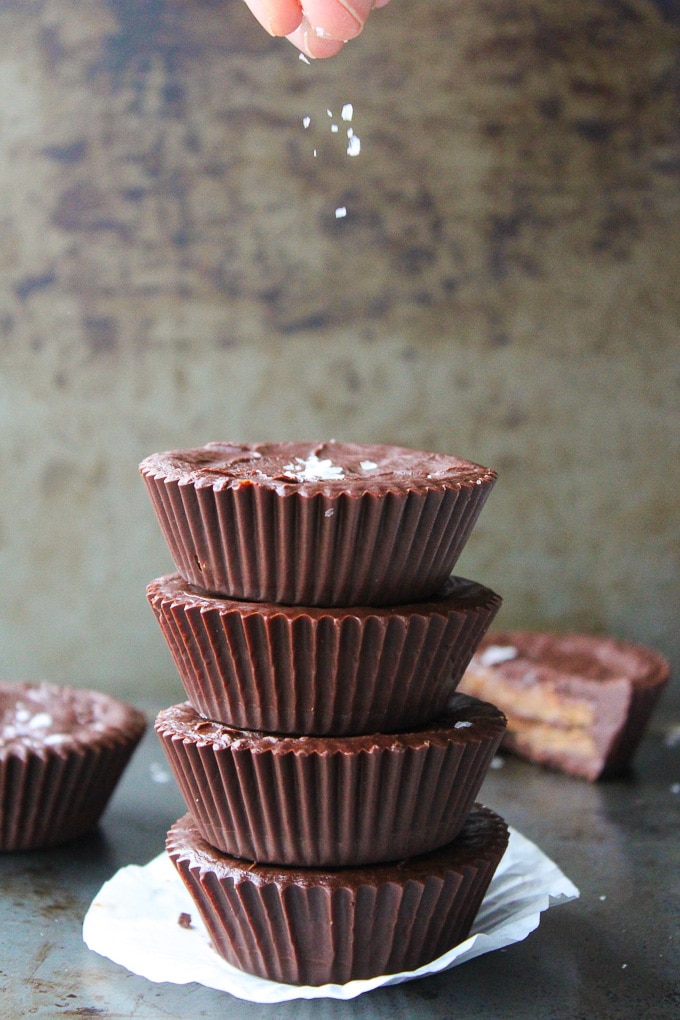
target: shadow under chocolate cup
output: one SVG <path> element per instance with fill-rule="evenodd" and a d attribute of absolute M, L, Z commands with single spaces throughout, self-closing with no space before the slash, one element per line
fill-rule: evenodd
<path fill-rule="evenodd" d="M 475 805 L 458 839 L 437 851 L 392 864 L 330 870 L 283 868 L 250 864 L 216 850 L 205 841 L 188 814 L 169 830 L 166 849 L 201 915 L 217 952 L 238 969 L 278 982 L 296 985 L 318 986 L 416 970 L 447 952 L 468 937 L 489 884 L 508 845 L 508 829 L 502 818 L 480 805 Z"/>
<path fill-rule="evenodd" d="M 444 711 L 468 663 L 501 604 L 501 598 L 485 586 L 460 578 L 449 578 L 438 598 L 399 607 L 347 608 L 290 607 L 236 601 L 205 595 L 176 573 L 156 579 L 147 586 L 147 597 L 170 649 L 190 703 L 200 715 L 233 727 L 281 734 L 342 735 L 414 728 Z"/>
<path fill-rule="evenodd" d="M 428 852 L 453 840 L 464 825 L 505 729 L 505 717 L 495 707 L 466 696 L 454 695 L 450 709 L 432 724 L 409 733 L 364 735 L 351 737 L 281 737 L 235 730 L 201 719 L 187 702 L 159 712 L 155 728 L 188 808 L 205 840 L 224 852 L 251 861 L 310 867 L 340 867 L 395 860 Z"/>
<path fill-rule="evenodd" d="M 187 581 L 210 593 L 243 600 L 305 606 L 393 605 L 429 597 L 441 588 L 451 573 L 496 478 L 496 472 L 460 458 L 384 445 L 331 443 L 209 444 L 205 447 L 154 454 L 141 461 L 140 470 L 177 569 Z"/>
<path fill-rule="evenodd" d="M 19 851 L 51 847 L 77 838 L 87 833 L 97 825 L 119 780 L 146 728 L 145 716 L 134 708 L 102 693 L 47 684 L 4 683 L 0 684 L 0 851 Z"/>

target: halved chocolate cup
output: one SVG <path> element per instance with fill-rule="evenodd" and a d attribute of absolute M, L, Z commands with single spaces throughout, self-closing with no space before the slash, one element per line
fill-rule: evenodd
<path fill-rule="evenodd" d="M 323 444 L 301 443 L 242 444 L 212 443 L 200 448 L 153 454 L 139 466 L 177 569 L 187 581 L 210 593 L 243 600 L 305 606 L 394 605 L 432 596 L 447 580 L 495 481 L 496 472 L 458 458 L 398 447 L 328 442 Z"/>
<path fill-rule="evenodd" d="M 487 634 L 461 682 L 467 693 L 494 701 L 508 716 L 508 726 L 503 744 L 506 749 L 530 761 L 591 781 L 617 776 L 628 769 L 658 699 L 670 676 L 670 663 L 654 649 L 630 641 L 588 634 L 515 630 Z"/>
<path fill-rule="evenodd" d="M 96 826 L 133 752 L 146 729 L 146 720 L 141 712 L 102 693 L 46 684 L 0 683 L 0 851 L 17 851 L 49 847 L 80 837 Z"/>
<path fill-rule="evenodd" d="M 486 587 L 461 578 L 450 578 L 438 598 L 405 606 L 376 608 L 328 609 L 257 604 L 206 596 L 175 573 L 150 582 L 146 594 L 169 646 L 189 700 L 200 715 L 232 727 L 284 734 L 332 734 L 337 736 L 416 727 L 444 711 L 474 651 L 500 607 L 501 598 Z"/>
<path fill-rule="evenodd" d="M 392 864 L 332 870 L 279 868 L 250 864 L 220 852 L 205 842 L 188 814 L 168 831 L 167 851 L 206 925 L 216 951 L 233 966 L 271 980 L 296 985 L 316 986 L 414 970 L 442 955 L 468 937 L 483 898 L 508 844 L 508 829 L 501 817 L 477 804 L 457 840 L 438 851 Z"/>
<path fill-rule="evenodd" d="M 464 824 L 506 727 L 504 715 L 490 705 L 462 695 L 453 695 L 451 708 L 433 724 L 408 733 L 366 735 L 350 737 L 281 737 L 235 730 L 201 719 L 187 702 L 159 712 L 155 727 L 187 805 L 204 840 L 226 853 L 252 861 L 309 867 L 336 867 L 395 860 L 428 852 L 453 840 Z"/>

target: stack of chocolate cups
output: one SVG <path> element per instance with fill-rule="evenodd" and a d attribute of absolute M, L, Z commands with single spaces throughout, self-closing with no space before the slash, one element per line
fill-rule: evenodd
<path fill-rule="evenodd" d="M 495 480 L 495 472 L 457 458 L 394 447 L 331 443 L 221 444 L 149 456 L 140 466 L 178 572 L 152 581 L 146 592 L 176 663 L 189 700 L 160 712 L 155 727 L 189 810 L 168 832 L 167 851 L 196 904 L 218 953 L 241 970 L 291 985 L 326 985 L 417 969 L 465 939 L 509 838 L 503 819 L 474 802 L 506 726 L 502 712 L 454 690 L 500 605 L 500 597 L 478 583 L 449 576 Z"/>

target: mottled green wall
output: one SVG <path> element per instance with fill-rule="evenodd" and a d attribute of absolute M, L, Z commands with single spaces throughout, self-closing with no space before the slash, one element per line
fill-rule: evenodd
<path fill-rule="evenodd" d="M 182 690 L 144 596 L 145 583 L 171 567 L 136 467 L 151 451 L 215 439 L 322 438 L 391 441 L 456 453 L 496 467 L 501 477 L 458 568 L 504 594 L 503 623 L 610 631 L 654 644 L 680 661 L 679 627 L 680 127 L 679 21 L 649 0 L 503 0 L 394 0 L 337 59 L 305 65 L 286 42 L 270 40 L 237 0 L 0 0 L 0 673 L 9 677 L 45 677 L 178 700 Z M 340 108 L 350 101 L 362 153 L 346 156 Z"/>

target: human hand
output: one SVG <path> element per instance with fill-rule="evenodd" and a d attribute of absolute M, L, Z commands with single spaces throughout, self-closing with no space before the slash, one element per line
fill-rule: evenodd
<path fill-rule="evenodd" d="M 332 56 L 339 52 L 345 42 L 359 35 L 363 29 L 372 8 L 385 6 L 388 0 L 305 0 L 304 9 L 298 0 L 246 0 L 247 5 L 256 18 L 271 35 L 287 37 L 302 53 L 311 58 L 322 58 Z"/>

